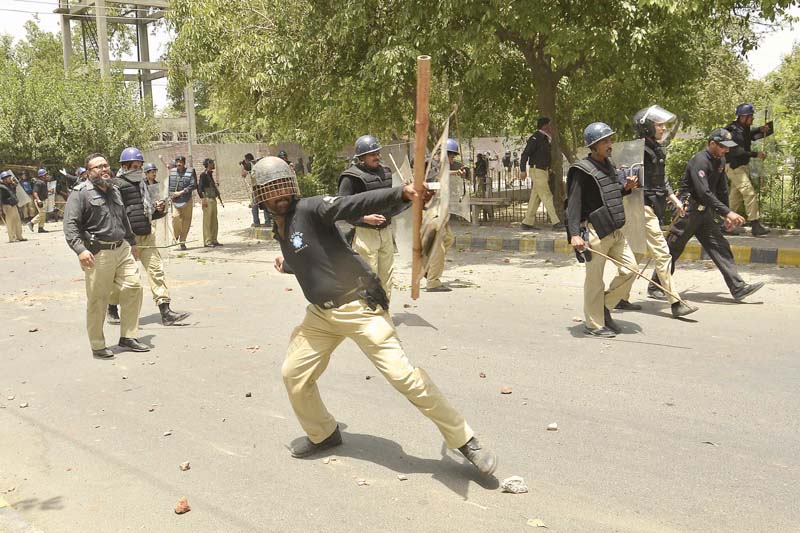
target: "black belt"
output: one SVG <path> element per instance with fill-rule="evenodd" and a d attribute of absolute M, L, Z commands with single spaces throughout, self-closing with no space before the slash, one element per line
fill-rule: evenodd
<path fill-rule="evenodd" d="M 122 240 L 114 242 L 87 241 L 85 241 L 85 246 L 90 249 L 94 254 L 96 250 L 97 251 L 106 250 L 113 250 L 122 246 L 126 241 Z"/>
<path fill-rule="evenodd" d="M 361 298 L 360 291 L 361 293 L 361 289 L 355 289 L 347 293 L 334 299 L 326 301 L 318 305 L 320 307 L 327 310 L 337 308 L 341 306 Z"/>

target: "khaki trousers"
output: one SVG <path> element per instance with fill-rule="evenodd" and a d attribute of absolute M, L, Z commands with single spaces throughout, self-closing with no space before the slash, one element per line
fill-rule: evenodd
<path fill-rule="evenodd" d="M 203 238 L 205 246 L 210 246 L 218 242 L 218 223 L 217 202 L 216 198 L 211 198 L 207 197 L 203 200 L 207 203 L 203 208 Z"/>
<path fill-rule="evenodd" d="M 282 369 L 283 378 L 292 407 L 302 427 L 312 442 L 319 443 L 332 434 L 338 423 L 327 410 L 320 397 L 317 382 L 329 363 L 332 352 L 346 338 L 352 339 L 393 387 L 403 395 L 439 428 L 449 448 L 454 449 L 462 446 L 472 438 L 474 433 L 465 420 L 448 402 L 424 370 L 412 366 L 402 348 L 389 314 L 381 309 L 372 312 L 362 301 L 357 300 L 334 309 L 326 310 L 309 304 L 303 323 L 294 330 Z"/>
<path fill-rule="evenodd" d="M 103 329 L 107 308 L 112 291 L 115 287 L 119 291 L 120 313 L 121 322 L 120 337 L 138 338 L 138 321 L 142 298 L 142 289 L 137 265 L 132 255 L 130 246 L 125 242 L 121 247 L 111 250 L 102 250 L 94 255 L 94 268 L 84 269 L 87 298 L 87 330 L 92 350 L 104 349 L 106 345 Z"/>
<path fill-rule="evenodd" d="M 27 219 L 31 220 L 35 217 L 37 213 L 37 209 L 35 205 L 35 202 L 32 198 L 31 201 L 26 204 L 21 208 L 23 217 Z"/>
<path fill-rule="evenodd" d="M 758 201 L 756 192 L 751 182 L 750 177 L 749 166 L 745 165 L 732 169 L 730 165 L 726 165 L 726 172 L 731 184 L 729 195 L 729 205 L 730 209 L 736 211 L 744 204 L 748 221 L 759 220 L 760 216 Z"/>
<path fill-rule="evenodd" d="M 184 206 L 180 208 L 173 206 L 173 216 L 172 220 L 173 226 L 173 235 L 176 241 L 182 243 L 186 242 L 191 225 L 193 209 L 193 201 L 191 198 Z"/>
<path fill-rule="evenodd" d="M 390 225 L 385 228 L 375 229 L 356 226 L 352 247 L 366 262 L 379 278 L 387 296 L 391 298 L 392 283 L 394 266 L 394 246 L 392 229 Z"/>
<path fill-rule="evenodd" d="M 535 222 L 536 212 L 538 211 L 539 205 L 543 202 L 551 223 L 556 224 L 560 222 L 553 201 L 553 196 L 549 186 L 549 176 L 548 171 L 534 167 L 530 167 L 530 175 L 532 179 L 532 184 L 531 193 L 525 218 L 523 219 L 522 223 L 528 225 L 533 225 Z"/>
<path fill-rule="evenodd" d="M 38 203 L 34 200 L 32 200 L 33 205 L 37 212 L 37 215 L 31 220 L 31 224 L 40 228 L 44 228 L 46 220 L 47 215 L 46 208 L 46 201 L 42 201 L 42 207 L 39 207 Z"/>
<path fill-rule="evenodd" d="M 139 260 L 142 264 L 149 280 L 151 290 L 154 301 L 158 305 L 171 302 L 168 288 L 166 284 L 162 259 L 159 250 L 154 246 L 157 246 L 155 232 L 149 235 L 143 236 L 135 235 L 135 241 L 140 253 Z M 120 301 L 120 290 L 115 286 L 112 291 L 109 301 L 109 305 L 118 305 Z"/>
<path fill-rule="evenodd" d="M 626 268 L 618 267 L 618 274 L 612 281 L 606 292 L 603 277 L 606 259 L 594 253 L 591 260 L 585 263 L 586 267 L 584 290 L 584 303 L 585 325 L 591 329 L 596 329 L 604 326 L 604 308 L 613 309 L 625 295 L 629 294 L 631 286 L 635 278 L 635 274 Z M 634 255 L 621 231 L 617 230 L 601 240 L 598 236 L 591 224 L 589 224 L 590 242 L 590 247 L 635 268 L 636 260 Z"/>
<path fill-rule="evenodd" d="M 426 276 L 426 288 L 432 289 L 442 285 L 440 278 L 444 270 L 447 250 L 454 244 L 455 240 L 448 221 L 444 227 L 445 234 L 443 239 L 440 244 L 432 249 L 428 264 Z"/>
<path fill-rule="evenodd" d="M 667 242 L 660 226 L 660 221 L 651 206 L 645 205 L 645 235 L 647 248 L 653 258 L 655 265 L 655 270 L 659 277 L 659 283 L 671 292 L 675 293 L 671 264 L 672 260 Z M 637 266 L 642 261 L 643 257 L 641 254 L 635 254 Z M 674 303 L 678 300 L 668 294 L 668 300 L 670 304 Z M 623 298 L 625 300 L 630 300 L 630 289 Z"/>
<path fill-rule="evenodd" d="M 23 239 L 22 226 L 19 215 L 19 211 L 16 205 L 12 206 L 3 204 L 2 209 L 9 238 L 9 242 L 15 242 Z"/>

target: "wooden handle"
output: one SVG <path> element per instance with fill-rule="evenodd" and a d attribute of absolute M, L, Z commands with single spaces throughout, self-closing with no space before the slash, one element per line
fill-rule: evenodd
<path fill-rule="evenodd" d="M 417 58 L 417 82 L 414 161 L 414 187 L 417 192 L 417 197 L 413 200 L 412 213 L 413 217 L 412 264 L 412 299 L 419 299 L 422 263 L 422 247 L 421 236 L 425 174 L 425 161 L 429 123 L 430 64 L 430 56 L 423 55 Z"/>

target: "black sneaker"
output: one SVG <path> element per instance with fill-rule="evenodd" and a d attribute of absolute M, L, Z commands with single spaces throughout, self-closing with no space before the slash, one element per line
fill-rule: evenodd
<path fill-rule="evenodd" d="M 116 356 L 114 354 L 109 348 L 101 348 L 103 349 L 92 350 L 93 358 L 103 360 L 112 359 Z"/>
<path fill-rule="evenodd" d="M 771 233 L 769 229 L 760 224 L 759 220 L 753 220 L 751 226 L 752 236 L 762 236 Z"/>
<path fill-rule="evenodd" d="M 612 331 L 617 334 L 621 333 L 622 329 L 613 319 L 608 308 L 604 308 L 604 320 L 605 326 Z"/>
<path fill-rule="evenodd" d="M 626 300 L 622 299 L 615 307 L 615 309 L 620 310 L 624 310 L 637 311 L 642 310 L 642 306 L 637 304 L 633 304 Z"/>
<path fill-rule="evenodd" d="M 426 288 L 425 291 L 428 292 L 451 292 L 452 290 L 451 288 L 444 285 L 439 285 L 439 286 L 432 288 Z"/>
<path fill-rule="evenodd" d="M 656 300 L 663 301 L 667 300 L 667 296 L 665 292 L 661 289 L 653 285 L 649 286 L 647 291 L 648 297 Z"/>
<path fill-rule="evenodd" d="M 584 330 L 586 334 L 597 337 L 606 338 L 612 338 L 616 337 L 616 332 L 606 327 L 604 327 L 593 329 L 586 327 Z"/>
<path fill-rule="evenodd" d="M 150 347 L 138 341 L 137 339 L 133 338 L 120 337 L 118 345 L 123 348 L 127 348 L 132 351 L 137 352 L 146 352 L 150 351 Z"/>
<path fill-rule="evenodd" d="M 526 231 L 531 231 L 535 230 L 535 227 L 534 226 L 522 223 L 520 225 L 520 229 Z"/>
<path fill-rule="evenodd" d="M 120 324 L 120 317 L 118 311 L 118 307 L 115 305 L 108 305 L 107 312 L 107 323 L 114 325 Z"/>
<path fill-rule="evenodd" d="M 687 305 L 682 302 L 676 302 L 671 305 L 671 310 L 673 318 L 679 318 L 688 315 L 697 311 L 699 309 L 696 307 Z"/>
<path fill-rule="evenodd" d="M 38 231 L 38 233 L 49 233 L 49 231 L 43 228 L 39 228 Z"/>
<path fill-rule="evenodd" d="M 290 450 L 292 457 L 297 458 L 302 458 L 310 456 L 322 451 L 342 444 L 342 440 L 340 431 L 338 425 L 332 434 L 320 443 L 314 443 L 306 437 L 300 444 L 293 446 Z"/>
<path fill-rule="evenodd" d="M 184 251 L 188 249 L 187 248 L 186 245 L 182 243 L 181 245 L 180 243 L 180 249 Z"/>
<path fill-rule="evenodd" d="M 483 475 L 490 475 L 496 470 L 498 461 L 496 454 L 492 451 L 481 445 L 476 437 L 472 437 L 467 443 L 458 449 Z"/>
<path fill-rule="evenodd" d="M 754 293 L 760 289 L 764 286 L 764 282 L 756 282 L 758 283 L 748 284 L 742 287 L 736 291 L 732 294 L 733 298 L 737 301 L 742 301 L 748 296 Z"/>

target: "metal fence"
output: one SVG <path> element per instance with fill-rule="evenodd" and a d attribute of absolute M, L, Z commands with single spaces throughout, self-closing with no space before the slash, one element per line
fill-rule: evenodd
<path fill-rule="evenodd" d="M 800 172 L 793 175 L 780 173 L 770 176 L 763 177 L 758 180 L 757 189 L 760 209 L 762 214 L 762 219 L 767 225 L 794 228 L 800 227 Z"/>
<path fill-rule="evenodd" d="M 472 222 L 481 225 L 506 225 L 523 220 L 526 214 L 530 197 L 532 184 L 530 176 L 520 180 L 518 167 L 507 170 L 491 170 L 485 180 L 474 176 L 471 182 L 471 198 L 473 218 Z M 534 223 L 542 223 L 549 224 L 549 220 L 543 205 L 540 205 L 536 213 Z"/>

